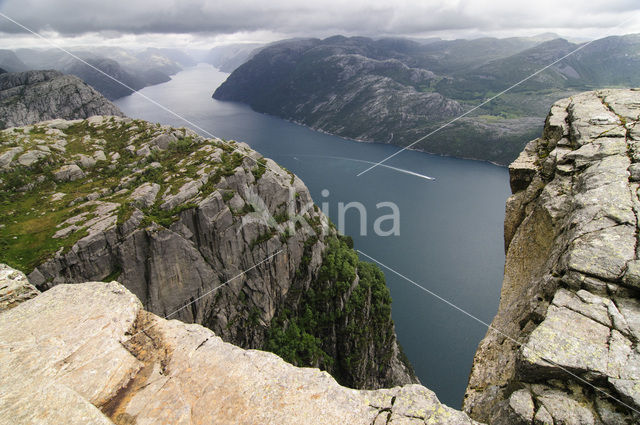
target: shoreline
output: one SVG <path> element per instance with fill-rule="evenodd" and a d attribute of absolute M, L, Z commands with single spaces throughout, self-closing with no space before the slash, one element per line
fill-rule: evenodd
<path fill-rule="evenodd" d="M 250 105 L 242 102 L 237 102 L 249 107 L 253 111 L 304 127 L 316 132 L 332 136 L 359 143 L 365 143 L 385 145 L 393 146 L 401 149 L 404 147 L 392 143 L 367 140 L 356 139 L 336 134 L 310 126 L 298 121 L 281 117 L 268 113 L 254 110 Z M 489 160 L 470 157 L 466 157 L 427 151 L 417 148 L 403 148 L 406 150 L 428 154 L 441 157 L 475 161 L 487 163 L 502 168 L 508 168 L 509 164 L 502 164 Z M 222 100 L 214 99 L 223 102 Z"/>

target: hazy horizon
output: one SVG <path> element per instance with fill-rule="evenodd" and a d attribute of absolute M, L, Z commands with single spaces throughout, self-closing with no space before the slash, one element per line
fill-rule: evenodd
<path fill-rule="evenodd" d="M 204 0 L 189 0 L 178 4 L 169 0 L 149 0 L 101 2 L 93 0 L 67 0 L 52 2 L 45 0 L 0 0 L 0 13 L 61 46 L 107 46 L 130 47 L 141 46 L 200 49 L 235 43 L 267 43 L 290 38 L 324 38 L 335 35 L 381 38 L 385 37 L 458 39 L 528 37 L 551 33 L 572 41 L 586 41 L 613 35 L 640 33 L 640 3 L 632 0 L 596 1 L 587 4 L 573 0 L 559 4 L 550 0 L 517 3 L 501 0 L 487 4 L 471 0 L 428 1 L 422 2 L 401 1 L 391 5 L 379 0 L 353 2 L 347 5 L 334 0 L 327 0 L 306 4 L 291 0 L 277 0 L 267 4 L 253 0 L 238 2 L 208 2 Z M 1 48 L 46 47 L 46 42 L 0 15 L 0 44 Z"/>

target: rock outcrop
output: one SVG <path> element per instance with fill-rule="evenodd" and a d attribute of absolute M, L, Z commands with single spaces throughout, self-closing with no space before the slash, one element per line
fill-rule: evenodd
<path fill-rule="evenodd" d="M 308 190 L 299 178 L 241 143 L 202 138 L 190 130 L 158 126 L 141 120 L 96 116 L 84 121 L 57 120 L 0 132 L 0 237 L 4 243 L 0 259 L 29 274 L 29 281 L 44 291 L 60 283 L 117 280 L 133 292 L 148 310 L 161 316 L 205 325 L 224 340 L 245 347 L 271 350 L 294 364 L 323 368 L 344 385 L 370 389 L 417 382 L 397 343 L 391 315 L 391 300 L 380 270 L 362 261 L 313 203 Z"/>
<path fill-rule="evenodd" d="M 26 276 L 21 272 L 3 264 L 0 264 L 0 312 L 11 309 L 23 302 L 36 296 L 40 293 L 34 286 L 30 284 Z"/>
<path fill-rule="evenodd" d="M 123 116 L 121 111 L 94 89 L 76 77 L 68 75 L 64 75 L 57 71 L 25 71 L 27 72 L 5 73 L 0 76 L 0 129 L 8 127 L 30 125 L 38 122 L 57 118 L 68 119 L 76 119 L 87 118 L 94 115 L 108 115 Z"/>
<path fill-rule="evenodd" d="M 505 225 L 506 264 L 499 311 L 477 351 L 463 408 L 473 418 L 493 424 L 547 424 L 614 425 L 638 423 L 640 419 L 640 287 L 638 239 L 640 202 L 638 198 L 640 159 L 640 90 L 603 90 L 581 94 L 555 103 L 548 116 L 542 137 L 529 143 L 521 155 L 510 167 L 512 194 L 507 203 Z"/>
<path fill-rule="evenodd" d="M 0 315 L 0 424 L 143 424 L 327 424 L 416 424 L 467 425 L 477 424 L 462 413 L 442 405 L 431 391 L 417 384 L 375 391 L 358 391 L 339 386 L 331 376 L 316 369 L 294 367 L 273 354 L 254 350 L 244 350 L 224 342 L 210 330 L 198 325 L 165 320 L 143 310 L 141 302 L 131 292 L 116 282 L 95 282 L 71 285 L 60 285 Z"/>
<path fill-rule="evenodd" d="M 537 136 L 550 104 L 558 100 L 592 88 L 640 85 L 639 60 L 640 35 L 605 37 L 582 46 L 560 39 L 526 38 L 455 40 L 420 43 L 406 39 L 376 39 L 336 36 L 323 39 L 299 39 L 287 40 L 266 46 L 235 70 L 213 95 L 216 99 L 244 102 L 254 109 L 300 123 L 315 129 L 358 140 L 395 144 L 438 154 L 485 160 L 506 165 L 515 159 L 528 141 Z M 508 92 L 491 102 L 482 102 L 510 87 Z M 611 72 L 611 63 L 616 63 L 615 72 Z M 577 49 L 579 54 L 568 54 Z"/>

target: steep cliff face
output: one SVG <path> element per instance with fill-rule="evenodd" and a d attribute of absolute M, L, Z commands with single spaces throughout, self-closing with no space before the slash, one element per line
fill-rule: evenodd
<path fill-rule="evenodd" d="M 387 142 L 406 145 L 415 140 L 415 129 L 456 117 L 464 110 L 461 104 L 432 90 L 432 86 L 443 78 L 426 69 L 412 67 L 398 59 L 399 53 L 371 39 L 332 37 L 325 40 L 290 40 L 265 47 L 234 71 L 212 96 L 216 99 L 244 102 L 256 110 L 298 122 L 316 129 L 357 140 Z"/>
<path fill-rule="evenodd" d="M 640 282 L 638 242 L 638 192 L 640 177 L 640 90 L 605 90 L 581 94 L 554 104 L 547 119 L 542 137 L 533 141 L 510 167 L 512 195 L 507 202 L 505 228 L 506 266 L 499 311 L 477 351 L 463 407 L 473 418 L 493 424 L 638 424 L 640 405 Z"/>
<path fill-rule="evenodd" d="M 255 109 L 301 123 L 317 129 L 353 139 L 395 144 L 434 153 L 486 160 L 507 165 L 515 159 L 528 141 L 537 136 L 551 103 L 591 88 L 640 85 L 639 60 L 640 37 L 636 35 L 603 38 L 581 46 L 559 38 L 484 38 L 472 40 L 445 40 L 421 43 L 405 39 L 376 39 L 335 36 L 323 40 L 313 39 L 288 40 L 268 45 L 235 70 L 214 94 L 215 99 L 245 102 Z M 512 89 L 495 101 L 481 104 L 487 99 L 513 85 Z M 581 50 L 567 57 L 568 52 Z"/>
<path fill-rule="evenodd" d="M 0 164 L 3 168 L 0 239 L 3 245 L 2 260 L 28 273 L 30 281 L 43 291 L 58 284 L 94 280 L 118 280 L 134 293 L 149 311 L 162 316 L 205 325 L 226 341 L 248 348 L 264 348 L 275 352 L 294 364 L 320 367 L 332 373 L 343 385 L 369 389 L 417 381 L 398 348 L 390 312 L 391 301 L 380 270 L 358 260 L 347 239 L 339 235 L 313 203 L 306 186 L 297 177 L 243 144 L 203 138 L 190 131 L 115 117 L 93 117 L 84 121 L 52 121 L 0 132 Z"/>
<path fill-rule="evenodd" d="M 123 116 L 121 111 L 94 89 L 77 78 L 54 71 L 26 71 L 28 72 L 5 73 L 0 76 L 0 129 L 15 126 L 22 126 L 56 118 L 71 119 L 87 118 L 93 115 L 108 115 Z"/>
<path fill-rule="evenodd" d="M 314 369 L 294 367 L 273 354 L 254 350 L 244 350 L 224 342 L 210 330 L 198 325 L 165 320 L 143 310 L 141 303 L 131 292 L 116 282 L 95 282 L 70 285 L 59 285 L 36 297 L 0 314 L 0 424 L 140 424 L 144 423 L 163 424 L 338 424 L 361 425 L 402 424 L 479 425 L 464 414 L 442 405 L 431 391 L 418 384 L 374 391 L 359 391 L 342 387 L 325 372 Z M 4 287 L 21 287 L 25 277 L 14 270 L 8 278 L 0 272 L 0 298 L 6 295 Z"/>

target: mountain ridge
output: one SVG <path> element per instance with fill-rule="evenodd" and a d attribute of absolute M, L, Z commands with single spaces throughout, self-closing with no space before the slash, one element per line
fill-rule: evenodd
<path fill-rule="evenodd" d="M 121 111 L 94 89 L 76 77 L 52 71 L 31 71 L 0 74 L 0 129 L 7 127 L 22 126 L 54 118 L 64 118 L 68 119 L 85 118 L 94 115 L 105 114 L 123 116 Z"/>
<path fill-rule="evenodd" d="M 412 147 L 430 153 L 485 160 L 504 165 L 514 160 L 527 142 L 541 130 L 549 103 L 579 92 L 604 86 L 640 85 L 640 78 L 634 70 L 640 65 L 640 36 L 630 35 L 611 37 L 577 45 L 562 39 L 491 39 L 436 41 L 422 45 L 410 40 L 387 39 L 375 40 L 362 37 L 335 37 L 286 41 L 267 46 L 234 71 L 212 95 L 217 99 L 243 102 L 258 111 L 301 123 L 312 128 L 356 140 L 390 143 L 403 147 L 413 144 L 427 134 L 432 134 Z M 408 78 L 401 67 L 382 69 L 374 64 L 394 61 L 414 71 L 414 78 Z M 534 73 L 581 46 L 585 46 L 562 62 L 539 73 Z M 517 83 L 515 88 L 488 103 L 481 103 Z M 354 69 L 358 69 L 346 82 L 340 77 Z M 619 64 L 614 73 L 610 72 L 612 60 Z"/>

